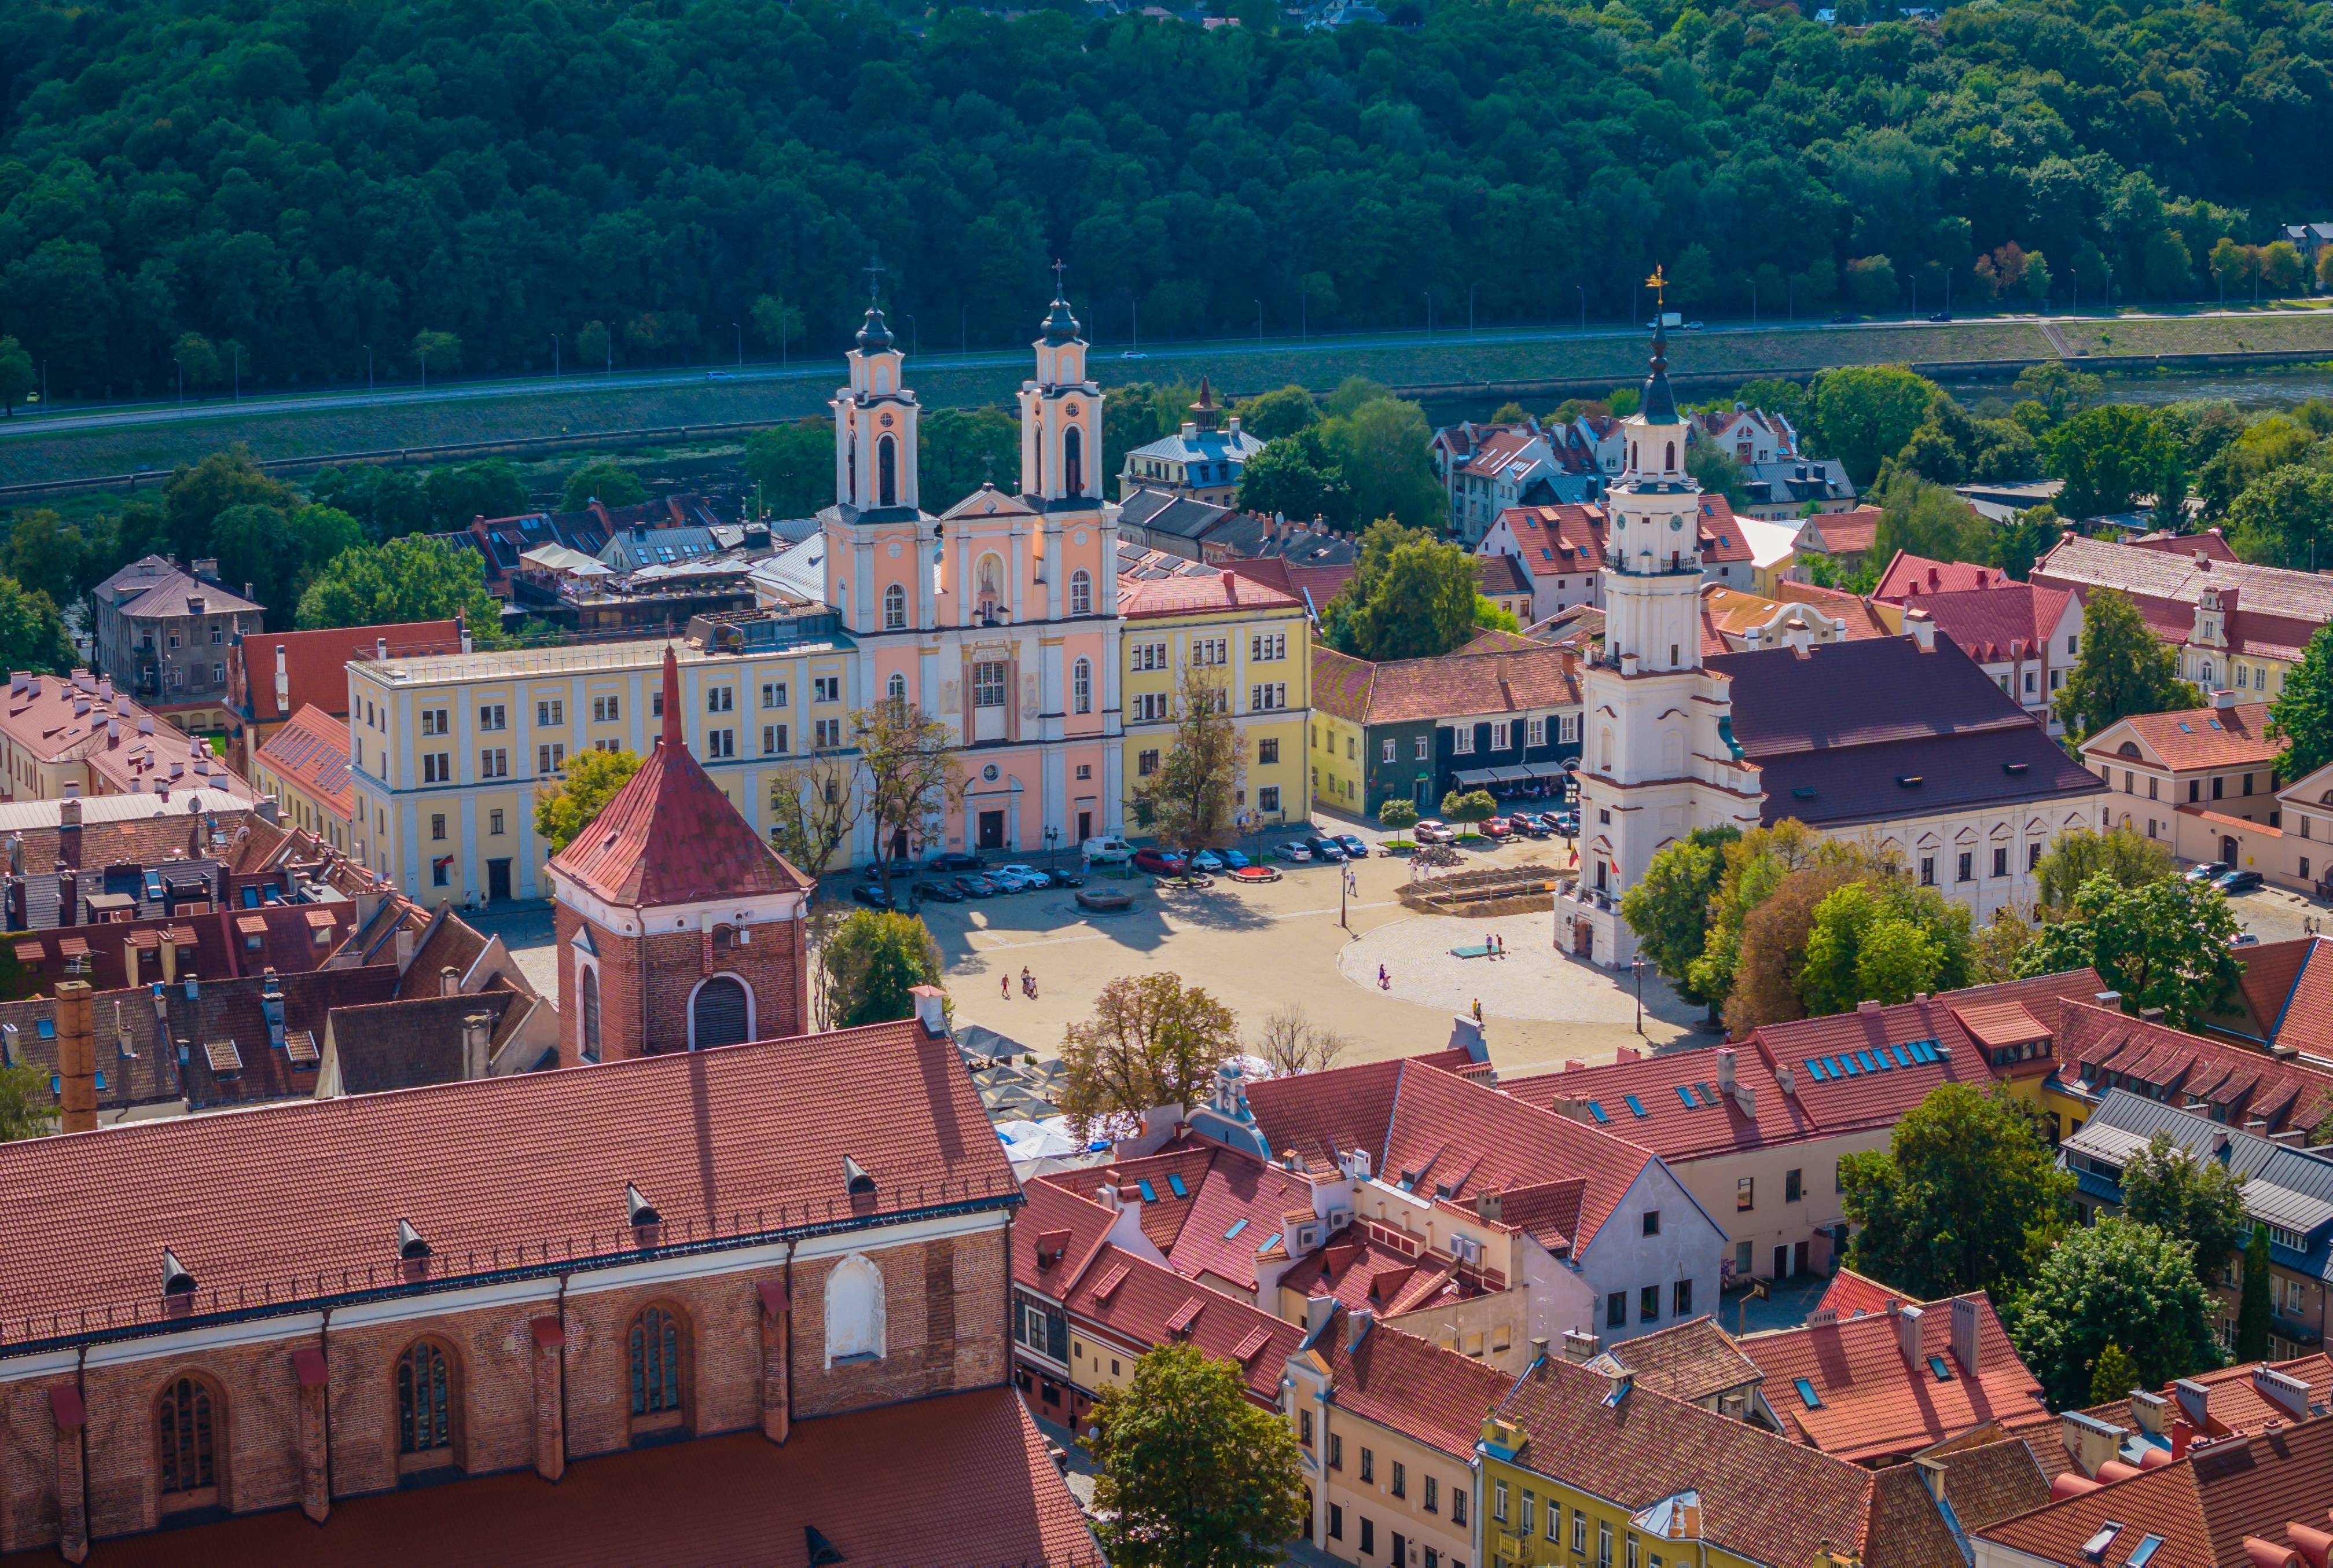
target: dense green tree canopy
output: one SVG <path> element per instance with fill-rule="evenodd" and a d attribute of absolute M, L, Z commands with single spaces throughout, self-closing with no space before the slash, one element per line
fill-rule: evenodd
<path fill-rule="evenodd" d="M 794 356 L 835 352 L 857 322 L 860 259 L 879 250 L 888 299 L 979 344 L 1026 341 L 1043 308 L 1048 262 L 1064 256 L 1080 313 L 1099 340 L 1200 333 L 1273 328 L 1422 325 L 1430 298 L 1439 320 L 1530 321 L 1570 312 L 1579 285 L 1592 313 L 1624 321 L 1653 262 L 1670 264 L 1695 310 L 1861 308 L 2001 294 L 2022 303 L 2044 276 L 2128 298 L 2216 293 L 2205 262 L 2223 237 L 2258 246 L 2323 194 L 2309 149 L 2333 145 L 2333 16 L 2324 0 L 2078 11 L 2044 0 L 1954 7 L 1939 24 L 1833 28 L 1767 5 L 1435 4 L 1415 29 L 1294 30 L 1269 5 L 1237 6 L 1243 27 L 1211 30 L 1042 6 L 1021 13 L 744 0 L 648 5 L 609 0 L 427 0 L 389 7 L 335 0 L 23 0 L 0 9 L 0 321 L 64 392 L 168 387 L 181 335 L 244 345 L 244 383 L 362 376 L 368 344 L 382 371 L 486 372 L 549 366 L 557 332 L 570 363 L 700 361 L 730 350 L 733 321 Z M 2260 253 L 2265 288 L 2305 284 L 2271 245 Z"/>
<path fill-rule="evenodd" d="M 1975 1289 L 1991 1289 L 2021 1281 L 2064 1224 L 2074 1178 L 2057 1168 L 2035 1107 L 1998 1089 L 1987 1093 L 1963 1083 L 1944 1083 L 1896 1124 L 1888 1150 L 1848 1154 L 1839 1162 L 1845 1214 L 1858 1227 L 1848 1254 L 1849 1265 L 1924 1299 Z"/>
<path fill-rule="evenodd" d="M 2209 885 L 2168 876 L 2127 888 L 2103 870 L 2076 890 L 2071 909 L 2045 927 L 2020 960 L 2025 975 L 2052 974 L 2086 967 L 2093 968 L 2131 1011 L 2160 1007 L 2174 1027 L 2189 1027 L 2197 1016 L 2223 1005 L 2233 993 L 2242 969 L 2229 948 L 2239 928 L 2223 895 Z"/>
<path fill-rule="evenodd" d="M 2195 1275 L 2192 1246 L 2153 1227 L 2120 1218 L 2107 1218 L 2092 1227 L 2075 1229 L 2042 1260 L 2030 1288 L 2012 1301 L 2005 1316 L 2012 1342 L 2053 1405 L 2078 1406 L 2092 1395 L 2107 1348 L 2124 1347 L 2133 1385 L 2154 1390 L 2198 1371 L 2217 1368 L 2223 1359 L 2212 1332 L 2214 1305 Z"/>

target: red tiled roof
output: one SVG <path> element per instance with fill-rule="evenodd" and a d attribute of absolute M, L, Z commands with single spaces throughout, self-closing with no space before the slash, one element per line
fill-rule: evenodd
<path fill-rule="evenodd" d="M 2319 1530 L 2325 1523 L 2322 1503 L 2333 1491 L 2333 1420 L 2319 1419 L 2242 1438 L 2198 1446 L 2185 1458 L 1983 1528 L 1980 1538 L 2023 1553 L 2031 1560 L 2071 1564 L 2123 1563 L 2146 1535 L 2162 1538 L 2152 1562 L 2165 1568 L 2279 1568 L 2305 1562 L 2287 1527 L 2296 1521 Z M 2116 1527 L 2100 1552 L 2084 1551 L 2112 1523 Z"/>
<path fill-rule="evenodd" d="M 1562 505 L 1509 507 L 1502 511 L 1497 521 L 1505 524 L 1516 538 L 1522 565 L 1532 576 L 1577 574 L 1603 569 L 1609 517 L 1601 505 L 1566 504 Z"/>
<path fill-rule="evenodd" d="M 756 834 L 688 751 L 682 735 L 677 660 L 667 647 L 663 668 L 663 733 L 641 767 L 582 832 L 549 863 L 551 869 L 612 905 L 648 908 L 741 896 L 808 891 L 812 884 Z"/>
<path fill-rule="evenodd" d="M 2295 943 L 2264 944 L 2244 951 L 2244 994 L 2255 1005 L 2255 1016 L 2268 1035 L 2269 1044 L 2333 1056 L 2333 938 L 2314 936 Z M 2286 962 L 2272 952 L 2299 948 L 2289 981 L 2280 987 L 2276 981 Z"/>
<path fill-rule="evenodd" d="M 348 723 L 314 707 L 304 707 L 270 737 L 258 754 L 273 772 L 300 787 L 345 822 L 354 809 L 350 761 L 350 737 Z"/>
<path fill-rule="evenodd" d="M 1907 1361 L 1899 1342 L 1899 1315 L 1880 1313 L 1744 1338 L 1739 1346 L 1764 1375 L 1767 1400 L 1789 1435 L 1841 1458 L 1874 1463 L 1903 1456 L 1989 1421 L 2015 1421 L 2048 1414 L 2039 1383 L 2018 1358 L 1987 1298 L 1975 1292 L 1963 1298 L 1977 1312 L 1977 1368 L 1965 1365 L 1953 1347 L 1954 1301 L 1925 1303 L 1920 1362 Z M 1795 1385 L 1802 1380 L 1814 1389 L 1819 1403 L 1810 1404 Z M 1929 1358 L 1941 1358 L 1948 1376 L 1937 1376 Z"/>
<path fill-rule="evenodd" d="M 1907 1300 L 1905 1294 L 1848 1269 L 1842 1268 L 1832 1278 L 1819 1303 L 1817 1310 L 1831 1311 L 1842 1319 L 1886 1312 L 1888 1305 Z"/>
<path fill-rule="evenodd" d="M 1209 1145 L 1190 1145 L 1168 1150 L 1138 1160 L 1054 1172 L 1040 1179 L 1042 1184 L 1054 1186 L 1093 1202 L 1103 1185 L 1117 1187 L 1122 1205 L 1137 1210 L 1141 1233 L 1164 1255 L 1175 1246 L 1188 1218 L 1216 1150 Z M 1142 1184 L 1147 1181 L 1151 1196 L 1145 1198 Z M 1182 1193 L 1175 1191 L 1176 1179 L 1182 1183 Z"/>
<path fill-rule="evenodd" d="M 1063 1188 L 1041 1179 L 1023 1185 L 1027 1204 L 1013 1224 L 1013 1283 L 1058 1301 L 1073 1286 L 1104 1244 L 1116 1219 L 1111 1211 Z"/>
<path fill-rule="evenodd" d="M 1315 613 L 1324 610 L 1359 570 L 1355 563 L 1311 565 L 1288 563 L 1283 557 L 1268 557 L 1228 559 L 1218 563 L 1220 568 L 1301 601 L 1309 598 L 1311 611 Z"/>
<path fill-rule="evenodd" d="M 1982 665 L 2040 658 L 2073 596 L 2069 591 L 2002 580 L 1981 589 L 1921 593 L 1917 604 L 1929 614 L 1937 628 Z"/>
<path fill-rule="evenodd" d="M 1249 1108 L 1273 1149 L 1291 1150 L 1312 1169 L 1332 1168 L 1337 1150 L 1368 1150 L 1377 1177 L 1427 1194 L 1447 1187 L 1447 1198 L 1470 1205 L 1477 1192 L 1501 1192 L 1503 1223 L 1541 1235 L 1541 1225 L 1551 1225 L 1572 1248 L 1585 1246 L 1652 1156 L 1643 1148 L 1415 1061 L 1393 1061 L 1259 1082 L 1248 1086 Z"/>
<path fill-rule="evenodd" d="M 1576 659 L 1568 649 L 1536 645 L 1531 650 L 1449 654 L 1439 658 L 1397 660 L 1377 664 L 1369 690 L 1368 722 L 1376 725 L 1575 707 L 1581 701 Z"/>
<path fill-rule="evenodd" d="M 338 1498 L 322 1527 L 291 1507 L 101 1543 L 94 1556 L 108 1568 L 188 1568 L 286 1562 L 319 1568 L 406 1568 L 414 1562 L 494 1563 L 511 1568 L 626 1568 L 662 1562 L 792 1568 L 804 1563 L 805 1529 L 817 1529 L 850 1563 L 915 1568 L 959 1568 L 963 1563 L 1042 1563 L 1047 1568 L 1101 1568 L 1103 1559 L 1040 1433 L 1010 1388 L 994 1388 L 796 1422 L 782 1448 L 754 1431 L 571 1461 L 556 1486 L 522 1470 L 426 1488 Z M 6 1567 L 57 1561 L 53 1547 L 0 1557 Z"/>
<path fill-rule="evenodd" d="M 384 638 L 391 658 L 459 651 L 461 631 L 456 621 L 446 620 L 274 633 L 245 632 L 235 644 L 229 661 L 230 703 L 245 707 L 253 720 L 263 723 L 277 721 L 304 707 L 315 707 L 334 717 L 346 718 L 349 689 L 345 665 L 354 657 L 373 658 Z M 279 649 L 283 656 L 290 698 L 289 707 L 278 704 L 275 678 Z"/>
<path fill-rule="evenodd" d="M 2283 742 L 2268 737 L 2269 708 L 2264 702 L 2223 707 L 2210 707 L 2129 716 L 2107 727 L 2082 746 L 2086 755 L 2102 759 L 2118 755 L 2119 746 L 2127 741 L 2155 754 L 2173 772 L 2245 766 L 2271 767 L 2281 753 Z"/>
<path fill-rule="evenodd" d="M 1471 1459 L 1486 1415 L 1506 1396 L 1515 1380 L 1477 1360 L 1380 1323 L 1370 1325 L 1357 1346 L 1351 1343 L 1354 1319 L 1349 1310 L 1339 1309 L 1311 1352 L 1328 1363 L 1337 1408 L 1405 1435 L 1464 1463 Z"/>
<path fill-rule="evenodd" d="M 1824 1542 L 1885 1568 L 1957 1568 L 1963 1562 L 1951 1533 L 1908 1467 L 1877 1475 L 1735 1419 L 1640 1388 L 1608 1404 L 1608 1378 L 1560 1359 L 1541 1361 L 1499 1405 L 1498 1415 L 1521 1426 L 1527 1440 L 1517 1462 L 1534 1471 L 1637 1513 L 1688 1489 L 1700 1492 L 1702 1533 L 1711 1544 L 1734 1557 L 1782 1568 L 1807 1568 Z"/>
<path fill-rule="evenodd" d="M 1752 561 L 1755 555 L 1724 495 L 1713 492 L 1704 494 L 1700 499 L 1697 530 L 1700 553 L 1704 563 L 1744 563 Z"/>
<path fill-rule="evenodd" d="M 2192 560 L 2199 551 L 2216 562 L 2234 562 L 2240 559 L 2226 541 L 2221 529 L 2215 527 L 2191 534 L 2153 534 L 2122 539 L 2118 543 L 2127 547 L 2155 551 Z"/>
<path fill-rule="evenodd" d="M 1081 1280 L 1063 1303 L 1070 1316 L 1093 1324 L 1132 1347 L 1147 1348 L 1182 1338 L 1213 1358 L 1231 1361 L 1241 1369 L 1252 1398 L 1263 1404 L 1275 1404 L 1287 1357 L 1302 1342 L 1304 1330 L 1233 1295 L 1184 1277 L 1170 1269 L 1109 1245 L 1093 1259 L 1090 1283 Z M 1236 1354 L 1260 1329 L 1266 1336 L 1262 1348 Z"/>
<path fill-rule="evenodd" d="M 1489 597 L 1529 595 L 1532 591 L 1531 580 L 1516 558 L 1503 553 L 1475 556 L 1478 592 Z"/>
<path fill-rule="evenodd" d="M 1355 723 L 1367 722 L 1370 691 L 1378 665 L 1337 651 L 1316 640 L 1311 645 L 1312 675 L 1311 697 L 1313 706 L 1335 717 Z"/>
<path fill-rule="evenodd" d="M 2269 1134 L 2293 1129 L 2313 1131 L 2333 1113 L 2333 1074 L 2295 1061 L 2283 1061 L 2253 1049 L 2192 1034 L 2100 1006 L 2069 1002 L 2058 1039 L 2059 1076 L 2079 1091 L 2101 1095 L 2107 1087 L 2138 1084 L 2164 1092 L 2155 1097 L 2181 1106 L 2190 1098 L 2210 1101 L 2214 1118 L 2237 1126 L 2253 1117 L 2266 1121 Z"/>
<path fill-rule="evenodd" d="M 570 1247 L 586 1256 L 633 1246 L 620 1194 L 634 1182 L 662 1214 L 666 1242 L 781 1230 L 964 1203 L 1017 1203 L 1018 1185 L 950 1042 L 906 1021 L 792 1039 L 392 1092 L 257 1107 L 237 1115 L 150 1121 L 0 1146 L 0 1233 L 9 1236 L 10 1267 L 0 1277 L 0 1339 L 72 1332 L 81 1313 L 127 1323 L 159 1312 L 156 1259 L 169 1246 L 198 1281 L 197 1314 L 342 1290 L 341 1273 L 392 1284 L 397 1257 L 384 1237 L 404 1216 L 430 1241 L 445 1275 L 481 1272 Z M 269 1200 L 287 1171 L 331 1171 L 296 1204 Z M 876 1179 L 872 1199 L 845 1193 L 846 1155 Z M 169 1204 L 122 1204 L 120 1193 L 171 1190 Z M 285 991 L 350 972 L 330 970 L 284 979 Z"/>
<path fill-rule="evenodd" d="M 1128 620 L 1216 610 L 1301 608 L 1300 602 L 1292 594 L 1263 584 L 1251 574 L 1215 570 L 1159 578 L 1142 578 L 1121 572 L 1118 578 L 1119 614 Z"/>
<path fill-rule="evenodd" d="M 2193 630 L 2192 611 L 2206 585 L 2220 589 L 2224 605 L 2232 592 L 2237 607 L 2229 630 L 2236 633 L 2235 620 L 2251 614 L 2264 617 L 2283 636 L 2297 629 L 2304 644 L 2309 630 L 2333 620 L 2333 580 L 2314 572 L 2216 559 L 2216 552 L 2206 549 L 2207 563 L 2197 563 L 2194 548 L 2182 551 L 2140 547 L 2068 533 L 2034 567 L 2031 580 L 2084 592 L 2094 586 L 2112 586 L 2140 601 L 2177 608 L 2176 621 L 2182 638 Z"/>
<path fill-rule="evenodd" d="M 1637 1387 L 1689 1402 L 1697 1402 L 1760 1380 L 1760 1370 L 1712 1317 L 1704 1316 L 1621 1342 L 1606 1352 L 1635 1374 Z"/>
<path fill-rule="evenodd" d="M 1249 1293 L 1258 1289 L 1257 1262 L 1271 1242 L 1282 1242 L 1277 1253 L 1285 1254 L 1284 1220 L 1292 1212 L 1313 1210 L 1311 1181 L 1237 1150 L 1195 1143 L 1169 1149 L 1149 1157 L 1051 1175 L 1033 1186 L 1054 1185 L 1090 1198 L 1106 1181 L 1116 1187 L 1128 1207 L 1138 1207 L 1143 1234 L 1159 1248 L 1176 1272 L 1194 1280 L 1207 1273 Z"/>
<path fill-rule="evenodd" d="M 1869 553 L 1875 543 L 1877 529 L 1882 515 L 1878 508 L 1869 506 L 1843 511 L 1819 514 L 1802 524 L 1800 533 L 1801 542 L 1793 548 L 1812 550 L 1814 542 L 1806 538 L 1809 527 L 1815 529 L 1814 539 L 1821 542 L 1819 553 L 1832 555 Z"/>
<path fill-rule="evenodd" d="M 1935 561 L 1899 550 L 1882 573 L 1871 596 L 1875 601 L 1906 603 L 1917 598 L 1925 608 L 1926 596 L 1953 592 L 1988 590 L 2011 581 L 2000 568 L 1968 563 Z"/>
<path fill-rule="evenodd" d="M 1416 1258 L 1353 1230 L 1295 1265 L 1281 1277 L 1280 1287 L 1308 1297 L 1332 1296 L 1348 1308 L 1368 1308 L 1385 1319 L 1449 1303 L 1474 1298 L 1483 1293 L 1478 1285 L 1470 1284 L 1451 1262 L 1429 1253 Z"/>

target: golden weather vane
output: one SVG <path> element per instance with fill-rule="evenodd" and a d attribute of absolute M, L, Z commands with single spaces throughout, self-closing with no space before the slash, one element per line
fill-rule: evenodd
<path fill-rule="evenodd" d="M 1645 281 L 1645 286 L 1655 290 L 1656 297 L 1656 314 L 1665 311 L 1665 295 L 1666 283 L 1662 264 L 1656 264 L 1654 273 Z"/>

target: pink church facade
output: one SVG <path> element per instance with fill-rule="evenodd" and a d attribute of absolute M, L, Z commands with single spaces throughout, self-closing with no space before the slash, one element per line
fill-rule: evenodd
<path fill-rule="evenodd" d="M 835 393 L 837 503 L 820 515 L 826 539 L 826 594 L 857 648 L 853 698 L 863 705 L 899 696 L 949 727 L 968 781 L 963 800 L 907 843 L 876 847 L 862 822 L 853 859 L 886 852 L 921 856 L 946 849 L 1032 854 L 1120 831 L 1123 793 L 1118 660 L 1117 522 L 1101 497 L 1101 389 L 1086 376 L 1087 346 L 1067 303 L 1057 297 L 1036 344 L 1035 378 L 1022 385 L 1021 481 L 1012 491 L 987 485 L 937 514 L 925 510 L 917 482 L 918 403 L 903 380 L 904 361 L 878 310 L 870 308 L 848 361 L 850 382 Z"/>

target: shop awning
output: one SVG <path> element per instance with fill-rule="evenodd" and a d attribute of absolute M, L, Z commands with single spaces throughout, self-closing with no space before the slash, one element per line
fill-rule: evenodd
<path fill-rule="evenodd" d="M 1499 769 L 1479 769 L 1459 772 L 1454 774 L 1454 783 L 1460 787 L 1477 787 L 1496 782 Z"/>

